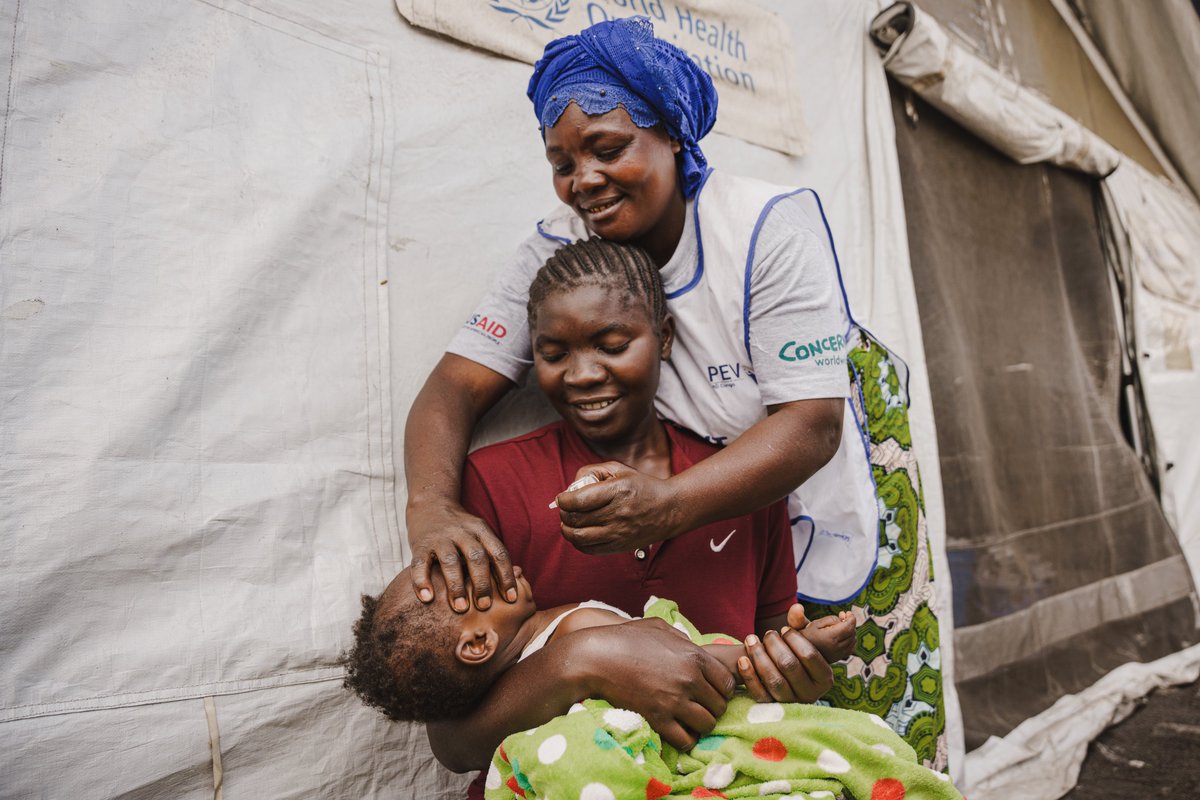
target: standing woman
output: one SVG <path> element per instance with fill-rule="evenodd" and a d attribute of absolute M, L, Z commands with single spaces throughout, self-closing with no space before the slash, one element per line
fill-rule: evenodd
<path fill-rule="evenodd" d="M 927 764 L 944 767 L 940 687 L 930 693 L 929 672 L 936 671 L 937 623 L 925 624 L 906 654 L 924 653 L 921 703 L 915 705 L 909 663 L 888 663 L 887 643 L 912 639 L 907 622 L 893 613 L 913 581 L 914 564 L 929 560 L 912 512 L 914 536 L 888 537 L 880 520 L 865 434 L 846 399 L 863 400 L 853 376 L 852 327 L 829 234 L 817 196 L 711 171 L 698 143 L 714 124 L 717 99 L 710 78 L 679 49 L 654 37 L 649 20 L 634 18 L 601 23 L 549 44 L 531 79 L 528 92 L 541 126 L 556 193 L 564 205 L 541 220 L 477 312 L 504 325 L 509 335 L 496 338 L 469 324 L 460 331 L 414 401 L 406 428 L 407 516 L 414 582 L 422 599 L 433 599 L 428 566 L 439 561 L 456 610 L 467 610 L 467 581 L 480 608 L 493 602 L 493 573 L 503 598 L 516 598 L 509 555 L 492 531 L 459 503 L 464 459 L 475 423 L 528 371 L 532 357 L 525 314 L 528 288 L 536 271 L 561 244 L 594 236 L 642 246 L 658 265 L 677 330 L 676 347 L 662 373 L 657 405 L 664 415 L 727 447 L 669 479 L 654 478 L 612 462 L 583 468 L 604 481 L 558 497 L 563 535 L 581 551 L 642 557 L 658 543 L 712 522 L 754 511 L 788 494 L 797 556 L 798 595 L 807 601 L 831 605 L 852 601 L 861 627 L 877 609 L 862 601 L 882 579 L 892 601 L 876 639 L 862 644 L 853 678 L 842 668 L 832 696 L 840 704 L 869 709 L 888 719 L 903 736 L 919 726 L 921 742 L 911 742 Z M 677 708 L 638 709 L 652 721 L 700 702 L 684 685 L 660 688 L 647 675 L 635 697 L 662 695 Z M 459 743 L 452 728 L 430 728 L 431 743 L 444 762 Z M 778 700 L 813 699 L 789 675 L 771 694 Z M 894 385 L 894 375 L 877 370 L 861 387 L 868 393 Z M 887 545 L 888 560 L 874 576 L 880 544 Z M 665 637 L 653 646 L 672 647 Z"/>

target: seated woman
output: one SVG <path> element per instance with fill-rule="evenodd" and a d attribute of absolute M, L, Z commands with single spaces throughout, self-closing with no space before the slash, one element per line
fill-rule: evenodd
<path fill-rule="evenodd" d="M 778 628 L 795 600 L 792 541 L 784 502 L 700 526 L 664 542 L 643 545 L 632 552 L 594 555 L 580 551 L 561 535 L 559 514 L 550 505 L 583 467 L 601 462 L 628 467 L 663 480 L 717 453 L 721 449 L 655 413 L 661 366 L 670 358 L 674 340 L 674 319 L 667 310 L 659 273 L 646 251 L 596 238 L 560 248 L 537 273 L 528 291 L 528 316 L 537 385 L 563 419 L 527 434 L 476 451 L 468 457 L 463 477 L 462 503 L 497 532 L 515 563 L 520 563 L 543 603 L 555 606 L 584 599 L 600 600 L 631 614 L 640 613 L 650 595 L 668 595 L 703 629 L 724 631 L 740 638 Z"/>
<path fill-rule="evenodd" d="M 831 668 L 815 647 L 800 635 L 781 636 L 780 629 L 802 627 L 803 609 L 795 603 L 792 543 L 784 501 L 707 525 L 631 553 L 588 556 L 562 539 L 558 514 L 548 506 L 583 466 L 605 460 L 663 478 L 712 456 L 720 448 L 657 416 L 654 403 L 661 366 L 671 353 L 675 325 L 666 307 L 660 276 L 646 251 L 596 238 L 562 247 L 538 271 L 528 291 L 528 315 L 537 383 L 563 419 L 531 433 L 478 450 L 469 457 L 463 479 L 463 505 L 493 525 L 546 606 L 555 606 L 598 599 L 631 615 L 640 613 L 652 595 L 670 596 L 703 629 L 724 631 L 746 641 L 746 653 L 728 665 L 697 647 L 686 648 L 679 666 L 652 635 L 629 639 L 628 631 L 642 631 L 645 622 L 621 626 L 622 642 L 566 636 L 499 676 L 492 690 L 459 720 L 430 723 L 431 741 L 469 736 L 489 757 L 504 736 L 546 722 L 583 698 L 596 697 L 621 707 L 639 699 L 608 666 L 616 652 L 629 669 L 664 671 L 694 684 L 689 691 L 704 692 L 710 705 L 696 705 L 683 717 L 655 727 L 687 748 L 713 726 L 734 686 L 733 666 L 754 699 L 773 700 L 799 672 L 811 683 L 828 685 Z M 547 674 L 534 664 L 572 664 L 564 678 L 561 671 Z M 600 641 L 602 648 L 579 650 L 579 641 Z M 680 652 L 678 636 L 670 634 L 671 653 Z M 487 760 L 464 763 L 464 768 L 482 768 Z M 852 632 L 852 617 L 836 622 Z"/>

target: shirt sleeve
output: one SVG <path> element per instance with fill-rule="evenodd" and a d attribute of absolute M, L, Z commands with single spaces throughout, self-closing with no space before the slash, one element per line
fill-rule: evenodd
<path fill-rule="evenodd" d="M 527 305 L 530 285 L 540 268 L 562 243 L 535 233 L 523 242 L 513 260 L 499 276 L 487 294 L 448 345 L 447 351 L 483 365 L 519 384 L 533 362 L 528 328 Z"/>
<path fill-rule="evenodd" d="M 765 518 L 766 530 L 757 532 L 766 538 L 765 553 L 759 585 L 758 603 L 756 611 L 756 620 L 784 613 L 796 602 L 796 585 L 795 562 L 790 522 L 788 518 L 787 503 L 785 498 L 756 513 L 761 518 Z"/>
<path fill-rule="evenodd" d="M 758 385 L 765 405 L 817 398 L 843 398 L 849 396 L 849 381 L 845 358 L 849 321 L 836 265 L 820 212 L 805 195 L 781 199 L 769 212 L 757 237 L 748 298 L 749 346 Z"/>
<path fill-rule="evenodd" d="M 461 494 L 461 503 L 465 510 L 481 518 L 503 542 L 503 534 L 500 524 L 499 514 L 485 481 L 477 466 L 469 456 L 463 471 Z"/>

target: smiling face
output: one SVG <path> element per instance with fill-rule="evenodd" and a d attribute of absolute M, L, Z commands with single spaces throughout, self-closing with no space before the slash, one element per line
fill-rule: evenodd
<path fill-rule="evenodd" d="M 674 323 L 668 314 L 659 325 L 654 323 L 644 300 L 622 289 L 586 283 L 574 288 L 552 291 L 541 300 L 532 323 L 535 373 L 540 387 L 557 411 L 585 440 L 608 445 L 633 442 L 646 435 L 655 427 L 654 397 L 658 386 L 661 362 L 669 357 Z"/>
<path fill-rule="evenodd" d="M 659 127 L 640 129 L 620 106 L 602 115 L 588 116 L 572 101 L 554 126 L 545 130 L 546 155 L 554 174 L 554 186 L 558 197 L 578 214 L 590 231 L 608 240 L 639 245 L 648 251 L 660 266 L 668 261 L 683 231 L 685 205 L 676 170 L 675 156 L 681 147 Z"/>

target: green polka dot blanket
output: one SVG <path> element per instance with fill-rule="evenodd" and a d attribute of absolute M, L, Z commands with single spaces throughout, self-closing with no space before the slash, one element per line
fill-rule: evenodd
<path fill-rule="evenodd" d="M 484 785 L 487 800 L 548 798 L 552 800 L 615 800 L 670 797 L 791 798 L 798 800 L 962 800 L 946 776 L 919 764 L 915 751 L 879 717 L 861 712 L 803 704 L 757 703 L 739 690 L 711 733 L 685 754 L 664 743 L 639 714 L 592 699 L 573 706 L 568 713 L 534 729 L 507 737 L 495 754 Z M 718 635 L 701 636 L 670 601 L 657 600 L 647 608 L 647 615 L 660 617 L 689 634 L 696 643 L 711 643 Z"/>

